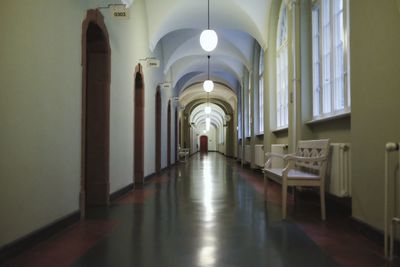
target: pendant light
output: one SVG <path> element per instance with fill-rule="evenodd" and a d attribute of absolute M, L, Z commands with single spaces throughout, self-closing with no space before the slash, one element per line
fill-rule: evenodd
<path fill-rule="evenodd" d="M 206 131 L 209 131 L 210 129 L 210 125 L 211 121 L 209 117 L 207 117 L 206 120 Z"/>
<path fill-rule="evenodd" d="M 204 111 L 206 114 L 210 114 L 211 112 L 211 110 L 209 98 L 209 93 L 207 93 L 207 100 L 206 107 L 205 105 Z"/>
<path fill-rule="evenodd" d="M 210 114 L 211 112 L 211 108 L 207 103 L 207 105 L 204 110 L 205 110 L 206 115 L 207 114 Z"/>
<path fill-rule="evenodd" d="M 203 50 L 209 52 L 213 51 L 216 47 L 218 43 L 218 37 L 215 31 L 210 29 L 210 5 L 209 0 L 208 1 L 208 26 L 207 30 L 203 30 L 203 31 L 200 36 L 200 44 Z"/>
<path fill-rule="evenodd" d="M 203 83 L 203 87 L 204 91 L 206 91 L 208 93 L 212 91 L 213 91 L 214 87 L 214 84 L 212 80 L 210 80 L 210 55 L 208 55 L 208 72 L 207 81 L 206 79 Z"/>

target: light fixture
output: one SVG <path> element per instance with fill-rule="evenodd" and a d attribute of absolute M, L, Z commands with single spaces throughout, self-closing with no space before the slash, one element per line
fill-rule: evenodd
<path fill-rule="evenodd" d="M 210 119 L 208 116 L 206 119 L 206 131 L 209 131 L 210 129 Z"/>
<path fill-rule="evenodd" d="M 208 57 L 208 72 L 207 81 L 206 79 L 203 83 L 203 89 L 208 93 L 212 91 L 213 91 L 214 88 L 214 84 L 212 80 L 210 80 L 210 55 L 206 56 Z"/>
<path fill-rule="evenodd" d="M 205 109 L 204 108 L 206 114 L 210 114 L 211 112 L 211 107 L 210 106 L 206 106 Z"/>
<path fill-rule="evenodd" d="M 215 31 L 214 30 L 210 30 L 210 7 L 209 0 L 208 1 L 208 28 L 201 33 L 200 38 L 200 44 L 203 50 L 209 52 L 213 51 L 216 47 L 218 43 L 218 37 Z"/>
<path fill-rule="evenodd" d="M 132 5 L 133 1 L 134 0 L 121 0 L 122 4 L 124 4 L 126 8 L 128 8 Z"/>

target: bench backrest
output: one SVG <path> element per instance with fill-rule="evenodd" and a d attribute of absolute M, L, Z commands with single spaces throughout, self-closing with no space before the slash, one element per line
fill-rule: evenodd
<path fill-rule="evenodd" d="M 328 157 L 329 151 L 329 139 L 321 139 L 319 140 L 303 140 L 299 141 L 297 146 L 296 155 L 302 157 L 321 157 L 323 156 Z M 297 167 L 310 169 L 316 171 L 321 171 L 321 167 L 326 167 L 326 161 L 310 162 L 304 161 L 306 162 L 296 162 Z"/>

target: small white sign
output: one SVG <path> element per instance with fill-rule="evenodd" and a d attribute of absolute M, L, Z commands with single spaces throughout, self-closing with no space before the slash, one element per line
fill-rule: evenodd
<path fill-rule="evenodd" d="M 166 82 L 162 84 L 162 89 L 164 90 L 168 90 L 172 88 L 172 87 L 171 83 Z"/>
<path fill-rule="evenodd" d="M 158 68 L 160 67 L 160 60 L 153 58 L 148 58 L 147 61 L 147 67 Z"/>
<path fill-rule="evenodd" d="M 111 6 L 110 9 L 112 16 L 116 19 L 126 20 L 129 19 L 129 11 L 125 6 L 121 5 L 113 5 L 115 6 Z"/>

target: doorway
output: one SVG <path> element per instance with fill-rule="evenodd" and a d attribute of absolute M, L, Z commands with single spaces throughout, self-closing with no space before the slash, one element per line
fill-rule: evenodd
<path fill-rule="evenodd" d="M 162 114 L 160 113 L 162 112 L 161 105 L 162 105 L 161 98 L 160 89 L 158 86 L 156 96 L 156 108 L 155 106 L 156 112 L 155 111 L 156 121 L 156 139 L 155 164 L 156 173 L 160 173 L 161 171 L 161 118 Z"/>
<path fill-rule="evenodd" d="M 207 153 L 208 151 L 208 137 L 203 135 L 201 136 L 200 137 L 200 153 Z"/>
<path fill-rule="evenodd" d="M 80 200 L 81 215 L 85 216 L 85 211 L 88 207 L 102 205 L 108 205 L 109 201 L 109 128 L 110 106 L 110 78 L 111 70 L 109 37 L 105 26 L 103 17 L 98 10 L 88 10 L 87 17 L 83 23 L 82 58 L 83 66 L 82 91 L 82 174 Z"/>
<path fill-rule="evenodd" d="M 134 83 L 134 147 L 134 184 L 139 187 L 143 186 L 144 182 L 144 108 L 145 110 L 144 80 L 143 73 L 141 64 L 138 64 L 135 69 Z"/>
<path fill-rule="evenodd" d="M 168 103 L 167 120 L 167 162 L 169 168 L 171 165 L 171 101 L 170 99 Z"/>

